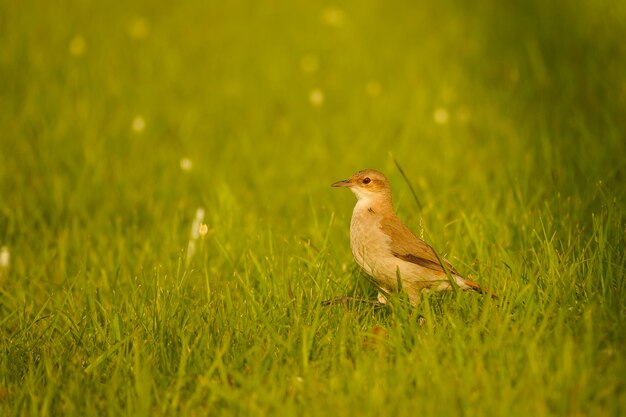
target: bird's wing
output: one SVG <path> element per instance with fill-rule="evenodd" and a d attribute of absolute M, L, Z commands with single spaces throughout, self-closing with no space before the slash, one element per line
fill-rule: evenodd
<path fill-rule="evenodd" d="M 395 216 L 391 217 L 385 217 L 381 222 L 381 228 L 387 235 L 391 237 L 390 246 L 390 250 L 394 256 L 405 261 L 436 271 L 445 272 L 433 248 L 419 238 Z M 459 275 L 452 265 L 442 257 L 442 260 L 447 270 L 452 274 Z"/>

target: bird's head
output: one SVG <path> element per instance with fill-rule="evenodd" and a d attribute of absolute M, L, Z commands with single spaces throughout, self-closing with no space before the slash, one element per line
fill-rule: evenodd
<path fill-rule="evenodd" d="M 369 201 L 383 199 L 391 201 L 391 191 L 389 183 L 386 177 L 380 172 L 370 169 L 357 172 L 349 178 L 345 180 L 336 182 L 332 184 L 332 187 L 344 187 L 348 188 L 356 195 L 357 199 Z"/>

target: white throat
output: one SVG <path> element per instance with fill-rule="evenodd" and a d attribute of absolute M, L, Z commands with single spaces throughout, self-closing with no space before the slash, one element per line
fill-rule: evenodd
<path fill-rule="evenodd" d="M 368 211 L 371 212 L 381 203 L 377 201 L 380 197 L 379 194 L 366 191 L 358 189 L 352 189 L 357 198 L 357 202 L 354 207 L 353 214 L 356 214 Z"/>

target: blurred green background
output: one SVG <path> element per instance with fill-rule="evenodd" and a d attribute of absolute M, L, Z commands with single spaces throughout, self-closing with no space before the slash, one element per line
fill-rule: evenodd
<path fill-rule="evenodd" d="M 356 289 L 347 233 L 353 198 L 328 186 L 363 168 L 380 169 L 390 177 L 399 215 L 456 263 L 458 269 L 517 301 L 493 316 L 506 329 L 510 312 L 527 330 L 561 317 L 557 329 L 578 344 L 586 332 L 573 330 L 584 316 L 600 324 L 580 369 L 587 379 L 580 390 L 547 396 L 539 387 L 556 389 L 572 376 L 551 380 L 554 369 L 547 365 L 544 377 L 526 379 L 530 392 L 518 387 L 525 379 L 499 363 L 500 378 L 485 374 L 494 387 L 510 386 L 514 394 L 497 398 L 504 409 L 520 406 L 520 413 L 580 415 L 624 411 L 624 325 L 624 316 L 626 113 L 626 3 L 608 0 L 431 2 L 205 1 L 4 1 L 0 2 L 0 243 L 8 262 L 0 267 L 2 354 L 0 402 L 7 415 L 96 413 L 165 414 L 174 412 L 279 413 L 275 407 L 290 398 L 286 413 L 317 414 L 308 401 L 320 401 L 319 413 L 353 408 L 358 395 L 347 389 L 328 394 L 323 388 L 331 374 L 348 385 L 356 376 L 335 370 L 335 355 L 345 343 L 358 345 L 373 326 L 388 327 L 393 342 L 406 348 L 386 358 L 391 364 L 405 363 L 403 353 L 425 348 L 418 340 L 407 341 L 401 327 L 418 324 L 368 309 L 349 313 L 316 307 L 320 300 Z M 181 354 L 193 333 L 228 346 L 221 382 L 229 372 L 253 383 L 215 388 L 213 363 L 215 345 L 196 346 L 196 363 Z M 440 389 L 430 394 L 448 405 L 416 410 L 429 415 L 467 411 L 487 415 L 477 402 L 467 408 Z M 459 325 L 481 315 L 481 299 L 445 299 Z M 198 207 L 205 209 L 209 235 L 199 243 L 196 257 L 187 254 L 191 225 Z M 306 397 L 291 396 L 290 370 L 303 375 L 310 361 L 319 361 Z M 153 341 L 140 351 L 157 376 L 146 378 L 147 392 L 136 374 L 138 340 Z M 443 348 L 455 327 L 428 306 L 440 328 L 431 347 Z M 177 320 L 162 322 L 167 341 L 137 324 L 153 316 L 153 324 L 169 310 Z M 344 341 L 315 345 L 321 324 L 329 340 L 337 340 L 336 327 L 356 329 Z M 395 414 L 409 413 L 417 393 L 397 392 Z M 120 362 L 103 370 L 100 379 L 83 370 L 114 357 Z M 276 343 L 290 339 L 279 361 L 261 355 Z M 423 206 L 419 211 L 393 159 L 403 167 Z M 562 345 L 547 343 L 537 357 L 560 357 Z M 382 361 L 356 350 L 351 359 L 370 363 Z M 232 306 L 257 305 L 253 320 Z M 181 373 L 183 356 L 201 376 Z M 611 369 L 604 384 L 593 379 L 599 370 Z M 396 381 L 404 369 L 392 369 L 383 377 Z M 234 322 L 254 333 L 230 333 Z M 458 340 L 459 351 L 481 348 Z M 394 392 L 382 389 L 382 403 L 392 400 Z M 157 293 L 177 304 L 159 305 Z M 245 339 L 259 348 L 247 354 Z M 586 402 L 570 402 L 579 393 Z M 207 326 L 205 315 L 219 321 Z M 282 313 L 297 299 L 293 312 Z"/>

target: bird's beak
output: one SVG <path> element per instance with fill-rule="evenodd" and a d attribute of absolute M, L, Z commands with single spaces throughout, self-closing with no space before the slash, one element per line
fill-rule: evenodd
<path fill-rule="evenodd" d="M 332 184 L 331 186 L 334 187 L 352 187 L 353 185 L 353 183 L 349 180 L 342 180 L 344 181 L 339 181 Z"/>

